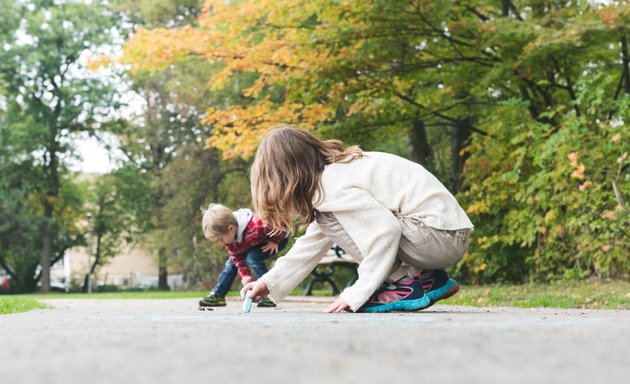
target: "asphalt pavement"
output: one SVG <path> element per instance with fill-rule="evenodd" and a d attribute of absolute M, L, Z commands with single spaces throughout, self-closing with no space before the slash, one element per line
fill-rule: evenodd
<path fill-rule="evenodd" d="M 630 311 L 493 308 L 436 305 L 424 311 L 408 313 L 368 314 L 325 314 L 321 312 L 332 299 L 297 297 L 274 308 L 253 308 L 251 313 L 243 315 L 239 301 L 229 301 L 227 306 L 204 312 L 198 312 L 195 299 L 123 300 L 58 299 L 45 301 L 51 308 L 18 314 L 0 315 L 0 384 L 187 383 L 292 383 L 387 383 L 410 382 L 415 384 L 472 383 L 630 383 Z"/>

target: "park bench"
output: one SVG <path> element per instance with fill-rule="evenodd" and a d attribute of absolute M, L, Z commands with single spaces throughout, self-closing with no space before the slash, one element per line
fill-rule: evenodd
<path fill-rule="evenodd" d="M 336 284 L 333 280 L 332 277 L 339 268 L 343 268 L 352 271 L 352 277 L 346 282 L 345 287 L 351 286 L 358 279 L 357 269 L 358 263 L 348 255 L 345 252 L 342 248 L 337 245 L 334 245 L 318 264 L 316 268 L 311 273 L 311 278 L 308 282 L 303 295 L 312 295 L 312 291 L 315 284 L 320 283 L 328 283 L 331 287 L 332 295 L 337 296 L 340 292 Z"/>

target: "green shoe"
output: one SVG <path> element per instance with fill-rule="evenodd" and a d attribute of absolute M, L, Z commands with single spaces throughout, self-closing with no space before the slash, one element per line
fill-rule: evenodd
<path fill-rule="evenodd" d="M 256 305 L 259 307 L 276 307 L 276 304 L 266 297 L 265 297 Z"/>
<path fill-rule="evenodd" d="M 199 301 L 199 306 L 206 307 L 211 307 L 226 306 L 226 304 L 225 297 L 216 295 L 213 291 L 209 295 L 203 298 Z"/>

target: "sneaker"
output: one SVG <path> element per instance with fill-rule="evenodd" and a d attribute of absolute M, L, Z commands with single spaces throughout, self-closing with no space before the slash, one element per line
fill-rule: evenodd
<path fill-rule="evenodd" d="M 225 298 L 226 297 L 217 295 L 213 292 L 210 292 L 210 294 L 199 301 L 199 306 L 205 307 L 209 307 L 226 306 L 226 303 Z"/>
<path fill-rule="evenodd" d="M 435 270 L 424 270 L 419 274 L 419 278 L 425 293 L 429 298 L 431 305 L 440 300 L 446 299 L 456 294 L 459 290 L 459 284 L 453 279 L 450 276 L 444 269 L 437 269 Z"/>
<path fill-rule="evenodd" d="M 424 309 L 430 305 L 430 300 L 425 294 L 419 279 L 416 275 L 416 277 L 404 277 L 394 283 L 386 283 L 378 290 L 374 294 L 357 312 L 380 312 L 403 311 L 414 311 Z"/>
<path fill-rule="evenodd" d="M 257 305 L 257 307 L 276 307 L 276 304 L 266 297 L 264 297 Z"/>

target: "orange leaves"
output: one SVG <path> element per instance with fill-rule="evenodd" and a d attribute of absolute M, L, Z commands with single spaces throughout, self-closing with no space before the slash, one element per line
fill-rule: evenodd
<path fill-rule="evenodd" d="M 590 180 L 585 180 L 584 171 L 585 173 L 585 168 L 584 164 L 579 162 L 579 152 L 572 152 L 566 157 L 568 157 L 571 167 L 575 170 L 571 173 L 571 177 L 577 179 L 585 181 L 581 184 L 580 184 L 578 190 L 582 191 L 586 190 L 592 184 Z"/>
<path fill-rule="evenodd" d="M 221 149 L 224 158 L 241 157 L 246 158 L 252 156 L 256 149 L 259 142 L 269 128 L 279 124 L 296 124 L 305 129 L 314 129 L 316 124 L 333 117 L 334 111 L 330 106 L 318 104 L 305 105 L 301 104 L 283 104 L 277 105 L 267 99 L 250 107 L 235 107 L 225 110 L 215 110 L 209 111 L 204 123 L 214 127 L 212 136 L 208 139 L 208 145 Z"/>
<path fill-rule="evenodd" d="M 572 174 L 571 175 L 572 178 L 576 178 L 581 180 L 584 179 L 584 174 L 585 168 L 584 164 L 580 163 L 579 163 L 578 159 L 579 155 L 579 152 L 572 152 L 567 156 L 570 162 L 571 166 L 574 170 Z"/>
<path fill-rule="evenodd" d="M 182 56 L 188 55 L 204 45 L 205 41 L 204 35 L 199 31 L 189 27 L 174 30 L 168 29 L 157 29 L 149 31 L 145 29 L 140 29 L 128 40 L 123 49 L 123 60 L 132 65 L 132 70 L 142 70 L 151 71 L 162 70 Z"/>
<path fill-rule="evenodd" d="M 615 8 L 611 6 L 612 7 L 606 7 L 601 9 L 599 12 L 602 18 L 602 21 L 611 29 L 615 29 L 619 16 L 615 10 Z"/>
<path fill-rule="evenodd" d="M 136 70 L 156 71 L 165 69 L 178 60 L 192 54 L 220 64 L 206 79 L 208 89 L 220 93 L 229 85 L 231 94 L 237 91 L 240 97 L 227 97 L 214 108 L 207 111 L 204 123 L 212 127 L 212 134 L 207 143 L 221 149 L 225 158 L 237 156 L 248 157 L 253 153 L 260 138 L 268 127 L 280 123 L 298 124 L 301 128 L 311 129 L 321 122 L 331 119 L 334 114 L 333 106 L 347 94 L 347 88 L 353 84 L 351 80 L 332 90 L 321 86 L 316 72 L 334 69 L 364 43 L 363 39 L 351 40 L 347 47 L 338 45 L 339 31 L 354 30 L 356 36 L 360 36 L 371 28 L 363 19 L 365 5 L 349 0 L 332 3 L 325 0 L 266 0 L 229 2 L 222 0 L 206 0 L 196 28 L 192 26 L 176 29 L 139 30 L 124 46 L 124 59 Z M 369 113 L 360 101 L 355 108 L 363 113 Z"/>

